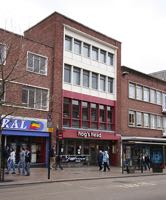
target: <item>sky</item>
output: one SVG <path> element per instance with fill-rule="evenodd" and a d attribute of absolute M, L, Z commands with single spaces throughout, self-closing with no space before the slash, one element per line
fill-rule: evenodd
<path fill-rule="evenodd" d="M 147 74 L 158 71 L 166 70 L 166 50 L 165 52 L 166 44 L 166 0 L 4 0 L 0 0 L 1 5 L 0 12 L 0 28 L 2 28 L 19 34 L 23 34 L 23 32 L 56 11 L 93 29 L 119 41 L 122 43 L 122 60 L 121 64 Z"/>

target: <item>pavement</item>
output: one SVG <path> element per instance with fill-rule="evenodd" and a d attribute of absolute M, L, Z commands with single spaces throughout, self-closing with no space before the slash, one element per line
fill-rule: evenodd
<path fill-rule="evenodd" d="M 31 168 L 31 172 L 30 176 L 22 176 L 17 174 L 5 174 L 5 178 L 4 182 L 0 182 L 0 189 L 4 187 L 14 187 L 23 185 L 34 184 L 50 183 L 57 182 L 85 180 L 108 179 L 111 178 L 124 178 L 136 176 L 145 176 L 162 175 L 166 175 L 166 167 L 165 170 L 164 168 L 162 173 L 153 173 L 151 168 L 150 172 L 149 170 L 143 172 L 142 174 L 140 170 L 136 170 L 134 173 L 130 173 L 128 174 L 125 170 L 123 174 L 122 172 L 122 168 L 118 167 L 115 167 L 111 166 L 110 171 L 102 172 L 104 171 L 99 171 L 97 166 L 89 166 L 85 167 L 81 167 L 65 168 L 63 170 L 59 169 L 55 170 L 56 169 L 51 169 L 50 172 L 50 179 L 48 179 L 48 169 L 46 168 Z"/>

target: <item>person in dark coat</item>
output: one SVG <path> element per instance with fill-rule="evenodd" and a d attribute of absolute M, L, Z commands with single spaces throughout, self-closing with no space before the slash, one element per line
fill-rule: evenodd
<path fill-rule="evenodd" d="M 56 167 L 55 168 L 57 171 L 58 167 L 62 170 L 63 170 L 63 168 L 61 164 L 62 157 L 59 153 L 56 157 Z"/>
<path fill-rule="evenodd" d="M 101 149 L 98 154 L 98 161 L 99 171 L 101 171 L 103 167 L 103 153 Z"/>

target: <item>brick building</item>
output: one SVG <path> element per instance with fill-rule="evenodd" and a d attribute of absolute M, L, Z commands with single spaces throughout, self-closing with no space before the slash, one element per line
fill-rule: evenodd
<path fill-rule="evenodd" d="M 111 156 L 111 160 L 112 165 L 117 165 L 119 161 L 118 142 L 119 139 L 117 123 L 118 110 L 117 103 L 117 90 L 119 86 L 117 80 L 120 71 L 121 59 L 121 43 L 111 38 L 81 24 L 56 12 L 51 15 L 25 32 L 25 37 L 42 43 L 51 46 L 53 49 L 53 68 L 52 81 L 53 93 L 51 114 L 53 125 L 56 130 L 57 142 L 57 153 L 61 152 L 65 155 L 66 161 L 73 161 L 73 163 L 85 163 L 96 164 L 96 160 L 99 149 L 108 150 Z"/>
<path fill-rule="evenodd" d="M 47 127 L 47 116 L 49 109 L 49 98 L 51 91 L 51 80 L 50 78 L 52 73 L 52 48 L 47 45 L 42 44 L 13 33 L 0 29 L 0 58 L 1 78 L 1 94 L 0 92 L 2 106 L 0 108 L 2 128 L 2 139 L 3 145 L 7 145 L 15 148 L 17 152 L 16 161 L 18 161 L 19 151 L 21 146 L 30 148 L 32 152 L 32 163 L 45 163 L 47 160 L 48 144 L 49 146 L 48 139 L 49 135 Z"/>
<path fill-rule="evenodd" d="M 121 125 L 120 132 L 121 130 L 122 148 L 122 156 L 123 160 L 129 159 L 131 165 L 138 166 L 139 156 L 147 154 L 150 156 L 152 161 L 156 159 L 165 161 L 166 149 L 165 150 L 166 140 L 166 85 L 165 81 L 151 76 L 134 70 L 124 66 L 121 66 L 121 88 L 120 92 L 121 94 L 121 101 L 119 106 L 121 107 L 121 116 L 120 114 Z"/>

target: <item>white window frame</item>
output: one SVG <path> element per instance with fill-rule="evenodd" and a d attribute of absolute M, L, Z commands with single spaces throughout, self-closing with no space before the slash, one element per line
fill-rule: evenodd
<path fill-rule="evenodd" d="M 156 103 L 157 105 L 161 105 L 162 101 L 162 95 L 161 91 L 156 91 Z"/>
<path fill-rule="evenodd" d="M 142 127 L 143 123 L 143 121 L 142 112 L 136 112 L 136 127 Z"/>
<path fill-rule="evenodd" d="M 143 87 L 143 100 L 146 102 L 150 102 L 150 89 L 146 87 Z"/>
<path fill-rule="evenodd" d="M 156 101 L 156 90 L 152 89 L 150 89 L 150 103 L 154 103 L 155 105 Z"/>
<path fill-rule="evenodd" d="M 139 100 L 143 100 L 143 87 L 140 85 L 136 85 L 136 99 Z"/>
<path fill-rule="evenodd" d="M 73 38 L 71 36 L 65 35 L 65 50 L 68 51 L 72 51 L 72 42 Z M 68 43 L 70 45 L 67 45 L 67 41 Z M 68 49 L 68 47 L 69 47 L 69 48 Z"/>
<path fill-rule="evenodd" d="M 128 116 L 128 125 L 131 127 L 135 127 L 136 122 L 135 115 L 135 111 L 129 111 Z"/>
<path fill-rule="evenodd" d="M 129 98 L 134 99 L 136 98 L 136 85 L 133 83 L 129 83 Z"/>
<path fill-rule="evenodd" d="M 150 119 L 149 121 L 150 118 L 148 113 L 143 113 L 144 123 L 144 128 L 149 128 L 150 126 Z"/>
<path fill-rule="evenodd" d="M 166 94 L 164 93 L 163 92 L 163 96 L 162 107 L 162 111 L 165 112 L 166 112 Z"/>
<path fill-rule="evenodd" d="M 38 74 L 47 76 L 48 64 L 48 57 L 38 54 L 35 53 L 30 51 L 27 51 L 27 68 L 26 66 L 27 71 Z M 35 72 L 34 69 L 35 71 L 34 66 L 34 60 L 35 62 L 34 58 L 35 56 L 38 57 L 39 61 L 40 64 L 41 62 L 40 58 L 44 58 L 45 60 L 45 65 L 44 69 L 46 70 L 42 70 L 40 69 L 41 67 L 39 63 L 39 72 Z M 33 67 L 29 66 L 29 57 L 30 53 L 33 57 L 34 55 L 32 62 L 33 62 L 33 66 L 31 66 Z"/>

